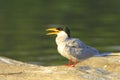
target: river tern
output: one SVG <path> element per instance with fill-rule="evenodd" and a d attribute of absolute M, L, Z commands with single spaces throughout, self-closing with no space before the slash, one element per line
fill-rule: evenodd
<path fill-rule="evenodd" d="M 63 26 L 61 27 L 53 28 L 49 28 L 45 31 L 50 31 L 46 34 L 49 35 L 51 35 L 56 34 L 57 36 L 55 40 L 57 45 L 57 49 L 60 54 L 69 60 L 68 64 L 66 65 L 69 66 L 75 66 L 78 62 L 94 56 L 97 55 L 99 55 L 99 51 L 96 49 L 87 45 L 80 40 L 81 39 L 76 38 L 72 38 L 70 34 L 70 29 L 67 27 Z M 109 54 L 108 52 L 107 54 Z M 73 62 L 75 63 L 72 63 Z"/>

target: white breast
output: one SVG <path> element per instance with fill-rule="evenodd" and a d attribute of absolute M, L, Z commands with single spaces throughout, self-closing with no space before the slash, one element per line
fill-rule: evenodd
<path fill-rule="evenodd" d="M 66 51 L 66 42 L 68 38 L 68 35 L 63 31 L 62 31 L 58 33 L 56 39 L 57 49 L 60 54 L 68 59 L 71 59 L 73 57 L 69 54 L 71 53 L 68 53 L 67 49 Z"/>

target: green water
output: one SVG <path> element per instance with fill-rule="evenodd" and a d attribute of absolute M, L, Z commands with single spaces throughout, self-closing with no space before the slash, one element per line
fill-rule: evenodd
<path fill-rule="evenodd" d="M 99 1 L 93 0 L 42 0 L 4 0 L 0 1 L 0 55 L 22 61 L 30 63 L 38 64 L 43 65 L 58 65 L 65 64 L 68 60 L 64 58 L 57 52 L 56 47 L 55 40 L 55 36 L 46 36 L 46 31 L 45 31 L 49 26 L 50 24 L 65 25 L 69 26 L 71 30 L 71 36 L 80 38 L 81 40 L 87 44 L 96 48 L 101 52 L 119 52 L 120 50 L 120 1 L 118 0 L 111 1 L 107 0 L 97 0 Z"/>

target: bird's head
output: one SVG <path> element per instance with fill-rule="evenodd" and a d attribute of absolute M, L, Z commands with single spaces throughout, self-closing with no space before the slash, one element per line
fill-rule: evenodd
<path fill-rule="evenodd" d="M 49 31 L 51 32 L 47 33 L 47 35 L 51 35 L 56 34 L 56 35 L 64 32 L 66 34 L 67 34 L 68 37 L 70 37 L 70 31 L 68 27 L 62 26 L 63 27 L 53 28 L 49 28 L 45 31 Z"/>

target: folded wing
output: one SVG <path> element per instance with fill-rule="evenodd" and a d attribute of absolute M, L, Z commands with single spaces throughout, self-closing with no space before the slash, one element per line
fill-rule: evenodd
<path fill-rule="evenodd" d="M 75 57 L 80 60 L 83 59 L 85 59 L 93 56 L 99 54 L 99 53 L 96 49 L 89 46 L 88 46 L 78 39 L 74 38 L 70 39 L 69 39 L 66 45 L 68 48 L 69 54 Z"/>

